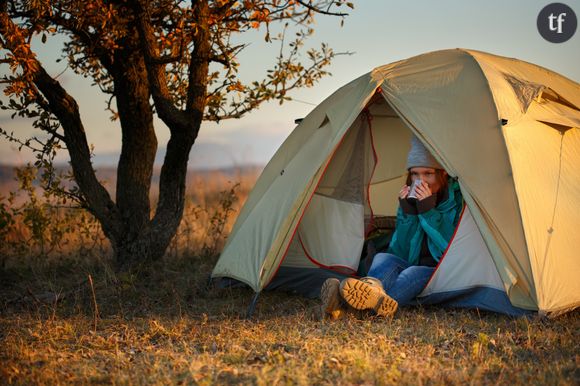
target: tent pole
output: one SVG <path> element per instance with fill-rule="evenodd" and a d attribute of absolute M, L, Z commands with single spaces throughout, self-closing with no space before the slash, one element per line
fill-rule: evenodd
<path fill-rule="evenodd" d="M 251 303 L 248 308 L 246 316 L 246 319 L 251 319 L 255 310 L 255 309 L 260 292 L 256 292 L 252 299 Z"/>

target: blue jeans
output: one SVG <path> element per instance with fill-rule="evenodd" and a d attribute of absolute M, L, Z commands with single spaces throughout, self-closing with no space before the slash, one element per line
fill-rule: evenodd
<path fill-rule="evenodd" d="M 392 254 L 386 253 L 378 253 L 374 258 L 368 273 L 369 276 L 379 279 L 382 283 L 386 293 L 401 305 L 405 305 L 410 304 L 415 297 L 420 294 L 423 289 L 426 285 L 435 269 L 435 267 L 421 266 L 412 266 L 406 261 Z"/>

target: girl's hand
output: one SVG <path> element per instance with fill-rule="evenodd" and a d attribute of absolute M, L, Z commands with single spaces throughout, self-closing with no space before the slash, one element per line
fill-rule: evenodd
<path fill-rule="evenodd" d="M 417 186 L 416 191 L 416 195 L 418 200 L 420 201 L 427 198 L 431 196 L 432 194 L 431 190 L 428 184 L 424 181 L 422 181 L 420 185 Z"/>
<path fill-rule="evenodd" d="M 406 185 L 404 185 L 400 191 L 399 194 L 399 198 L 402 199 L 406 199 L 410 191 L 410 187 Z"/>

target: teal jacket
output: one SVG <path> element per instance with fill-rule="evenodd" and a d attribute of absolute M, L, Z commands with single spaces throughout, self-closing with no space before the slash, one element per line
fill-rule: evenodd
<path fill-rule="evenodd" d="M 457 180 L 449 178 L 448 197 L 433 208 L 423 213 L 415 214 L 410 214 L 404 213 L 400 205 L 397 214 L 396 229 L 392 238 L 387 252 L 407 260 L 410 264 L 414 265 L 418 264 L 423 238 L 427 235 L 427 243 L 430 253 L 437 262 L 445 251 L 458 223 L 463 207 L 463 200 Z"/>

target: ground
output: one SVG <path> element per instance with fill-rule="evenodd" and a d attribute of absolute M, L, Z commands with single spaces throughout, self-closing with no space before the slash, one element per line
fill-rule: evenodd
<path fill-rule="evenodd" d="M 534 317 L 517 319 L 492 313 L 434 307 L 401 309 L 393 319 L 352 315 L 335 322 L 321 318 L 318 301 L 276 292 L 262 292 L 252 319 L 245 316 L 253 295 L 250 289 L 217 290 L 206 285 L 213 262 L 193 258 L 160 262 L 138 275 L 117 274 L 104 263 L 97 265 L 70 264 L 36 269 L 2 269 L 0 280 L 1 309 L 0 324 L 0 383 L 5 384 L 248 384 L 252 385 L 289 384 L 430 384 L 537 384 L 580 385 L 580 313 L 576 311 L 554 319 Z"/>

